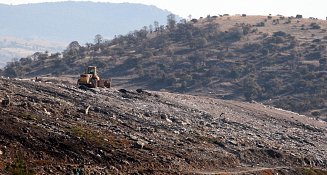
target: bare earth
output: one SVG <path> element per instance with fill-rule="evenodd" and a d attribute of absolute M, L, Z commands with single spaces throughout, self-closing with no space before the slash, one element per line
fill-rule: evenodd
<path fill-rule="evenodd" d="M 0 110 L 0 174 L 10 174 L 18 169 L 17 165 L 18 159 L 26 165 L 25 169 L 37 174 L 140 174 L 304 174 L 317 171 L 327 173 L 323 169 L 327 167 L 327 153 L 326 122 L 256 103 L 245 103 L 234 101 L 227 101 L 205 97 L 139 90 L 112 89 L 79 89 L 72 85 L 59 82 L 36 82 L 28 80 L 17 80 L 0 78 L 0 101 L 2 102 Z"/>

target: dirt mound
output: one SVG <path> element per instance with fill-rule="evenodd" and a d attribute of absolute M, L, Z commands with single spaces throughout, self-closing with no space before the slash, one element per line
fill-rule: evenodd
<path fill-rule="evenodd" d="M 317 171 L 327 165 L 326 122 L 310 119 L 304 116 L 255 103 L 245 103 L 220 100 L 204 97 L 147 91 L 143 89 L 133 90 L 119 89 L 80 89 L 69 85 L 22 80 L 0 79 L 0 99 L 1 103 L 0 114 L 0 173 L 9 174 L 19 171 L 34 174 L 62 174 L 66 173 L 79 174 L 103 173 L 108 174 L 178 174 L 243 173 L 256 172 L 261 173 L 266 172 L 290 174 L 300 174 L 309 171 Z M 305 169 L 301 167 L 312 167 L 312 169 Z"/>

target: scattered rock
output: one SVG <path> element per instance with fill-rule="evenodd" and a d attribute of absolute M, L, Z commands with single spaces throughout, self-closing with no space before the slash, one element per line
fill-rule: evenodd
<path fill-rule="evenodd" d="M 7 94 L 4 99 L 3 99 L 1 103 L 3 107 L 8 107 L 11 103 L 11 102 L 10 98 Z"/>
<path fill-rule="evenodd" d="M 128 92 L 126 89 L 119 89 L 118 91 L 125 94 Z"/>
<path fill-rule="evenodd" d="M 161 119 L 165 120 L 169 117 L 165 114 L 162 114 L 160 115 Z"/>
<path fill-rule="evenodd" d="M 139 140 L 135 143 L 134 147 L 135 145 L 135 148 L 143 149 L 144 147 L 147 143 L 147 142 L 143 140 Z"/>
<path fill-rule="evenodd" d="M 84 112 L 85 115 L 86 113 L 86 116 L 89 112 L 89 110 L 91 106 L 90 105 L 88 106 L 87 107 Z"/>
<path fill-rule="evenodd" d="M 219 141 L 215 141 L 214 143 L 223 148 L 227 148 L 226 147 L 224 143 Z"/>
<path fill-rule="evenodd" d="M 235 146 L 238 146 L 238 142 L 234 140 L 229 140 L 226 142 Z"/>
<path fill-rule="evenodd" d="M 49 113 L 45 107 L 44 110 L 46 115 L 51 115 L 51 114 L 50 111 Z"/>
<path fill-rule="evenodd" d="M 281 153 L 275 150 L 271 149 L 266 149 L 265 151 L 268 155 L 269 157 L 276 158 L 282 158 L 283 156 Z"/>
<path fill-rule="evenodd" d="M 152 94 L 142 89 L 137 89 L 136 92 L 148 95 L 149 96 L 153 95 Z"/>
<path fill-rule="evenodd" d="M 261 143 L 256 143 L 256 146 L 260 148 L 264 148 L 265 146 Z"/>
<path fill-rule="evenodd" d="M 166 121 L 170 123 L 174 122 L 168 118 L 166 118 Z"/>
<path fill-rule="evenodd" d="M 110 166 L 109 169 L 114 172 L 114 173 L 119 174 L 119 170 L 115 167 L 114 166 Z"/>

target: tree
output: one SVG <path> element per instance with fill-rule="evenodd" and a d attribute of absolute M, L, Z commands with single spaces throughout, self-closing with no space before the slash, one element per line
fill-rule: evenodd
<path fill-rule="evenodd" d="M 149 32 L 152 33 L 153 31 L 153 25 L 150 24 L 148 28 L 149 28 Z"/>
<path fill-rule="evenodd" d="M 243 90 L 244 96 L 248 102 L 249 101 L 250 101 L 257 97 L 261 95 L 261 88 L 257 83 L 254 77 L 248 77 L 243 80 Z"/>
<path fill-rule="evenodd" d="M 76 41 L 71 42 L 69 45 L 68 44 L 66 51 L 65 49 L 64 54 L 65 56 L 74 57 L 78 57 L 79 55 L 79 51 L 81 47 L 79 43 Z"/>
<path fill-rule="evenodd" d="M 171 14 L 167 16 L 167 24 L 169 29 L 174 29 L 176 25 L 176 16 L 173 14 Z"/>
<path fill-rule="evenodd" d="M 145 38 L 146 38 L 146 37 L 148 33 L 146 25 L 143 29 L 139 30 L 135 30 L 134 32 L 134 36 L 136 36 L 139 41 L 140 41 Z"/>
<path fill-rule="evenodd" d="M 154 30 L 155 32 L 159 31 L 159 22 L 158 21 L 154 21 Z"/>
<path fill-rule="evenodd" d="M 94 45 L 91 43 L 85 43 L 85 48 L 86 46 L 87 50 L 91 50 L 89 49 Z"/>
<path fill-rule="evenodd" d="M 314 22 L 310 24 L 312 30 L 313 29 L 320 29 L 321 28 L 320 25 Z"/>
<path fill-rule="evenodd" d="M 9 77 L 11 78 L 19 76 L 18 75 L 18 74 L 16 70 L 13 66 L 9 65 L 8 67 L 8 64 L 6 68 L 5 66 L 5 70 L 3 72 L 4 76 Z"/>
<path fill-rule="evenodd" d="M 195 48 L 199 49 L 200 48 L 204 48 L 207 44 L 208 42 L 205 37 L 201 37 L 194 39 L 192 42 L 190 46 L 192 49 Z"/>
<path fill-rule="evenodd" d="M 94 41 L 96 45 L 98 45 L 102 43 L 103 41 L 103 39 L 102 35 L 98 34 L 96 35 L 95 36 Z"/>
<path fill-rule="evenodd" d="M 192 15 L 190 15 L 192 14 L 188 15 L 188 19 L 191 20 L 192 20 Z"/>
<path fill-rule="evenodd" d="M 67 47 L 67 50 L 79 50 L 81 46 L 80 45 L 78 42 L 79 41 L 75 41 L 71 42 Z"/>
<path fill-rule="evenodd" d="M 229 30 L 227 33 L 223 33 L 222 37 L 223 41 L 230 42 L 236 42 L 240 40 L 243 34 L 243 29 L 238 27 L 234 27 L 230 29 Z"/>

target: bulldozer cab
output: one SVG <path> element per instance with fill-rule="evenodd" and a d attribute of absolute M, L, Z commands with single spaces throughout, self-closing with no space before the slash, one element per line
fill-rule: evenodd
<path fill-rule="evenodd" d="M 96 75 L 97 74 L 96 71 L 96 67 L 94 66 L 89 66 L 86 72 L 88 74 Z"/>

